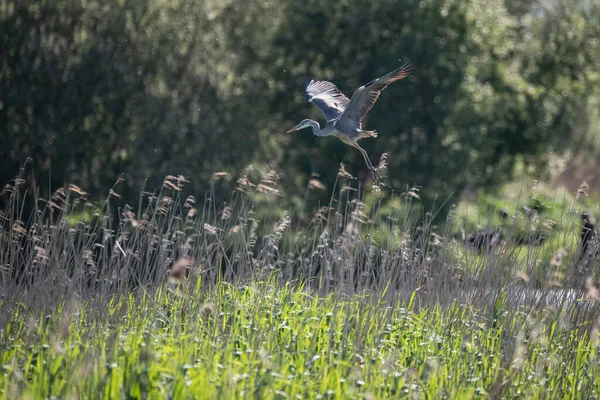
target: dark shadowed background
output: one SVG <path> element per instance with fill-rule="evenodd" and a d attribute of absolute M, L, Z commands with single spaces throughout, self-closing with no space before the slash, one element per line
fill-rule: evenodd
<path fill-rule="evenodd" d="M 258 0 L 236 1 L 208 0 L 61 0 L 32 2 L 4 0 L 0 4 L 0 183 L 9 182 L 29 156 L 33 161 L 29 179 L 35 178 L 42 195 L 67 183 L 74 183 L 101 199 L 122 172 L 126 181 L 120 194 L 131 199 L 143 188 L 159 186 L 165 176 L 181 174 L 189 178 L 191 192 L 205 193 L 215 172 L 229 172 L 235 177 L 249 164 L 279 172 L 281 188 L 290 202 L 302 197 L 308 180 L 316 175 L 327 188 L 332 187 L 340 161 L 356 176 L 366 169 L 360 153 L 333 138 L 316 138 L 307 131 L 288 135 L 284 132 L 305 117 L 324 121 L 317 108 L 305 101 L 304 86 L 307 78 L 332 80 L 348 97 L 362 84 L 410 61 L 416 72 L 385 90 L 369 116 L 366 129 L 377 129 L 380 138 L 361 141 L 375 163 L 387 151 L 389 167 L 387 182 L 395 187 L 422 186 L 429 198 L 478 187 L 491 188 L 512 178 L 516 161 L 543 178 L 553 157 L 592 159 L 598 148 L 600 100 L 600 6 L 596 0 L 350 0 L 336 1 Z"/>

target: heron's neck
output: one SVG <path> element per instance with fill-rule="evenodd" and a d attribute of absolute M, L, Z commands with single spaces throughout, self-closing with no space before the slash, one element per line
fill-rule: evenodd
<path fill-rule="evenodd" d="M 314 134 L 316 135 L 320 135 L 322 132 L 322 131 L 319 124 L 315 121 L 311 120 L 308 120 L 307 123 L 312 129 Z"/>

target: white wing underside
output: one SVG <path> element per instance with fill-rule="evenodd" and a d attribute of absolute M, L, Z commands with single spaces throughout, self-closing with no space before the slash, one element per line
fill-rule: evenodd
<path fill-rule="evenodd" d="M 350 101 L 333 83 L 326 81 L 316 81 L 312 80 L 306 87 L 307 101 L 314 103 L 324 115 L 327 121 L 331 121 L 340 117 L 348 105 Z"/>

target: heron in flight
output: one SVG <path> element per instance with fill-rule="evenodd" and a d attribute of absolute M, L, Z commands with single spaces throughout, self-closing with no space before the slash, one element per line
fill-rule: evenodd
<path fill-rule="evenodd" d="M 375 180 L 380 180 L 380 175 L 371 162 L 365 150 L 358 144 L 358 140 L 368 137 L 377 138 L 377 132 L 372 130 L 363 130 L 363 120 L 371 109 L 384 89 L 393 82 L 404 78 L 412 72 L 411 65 L 407 63 L 397 69 L 358 88 L 349 100 L 333 83 L 326 81 L 310 81 L 306 88 L 307 95 L 306 99 L 317 106 L 324 115 L 327 121 L 325 126 L 322 130 L 319 123 L 313 120 L 305 119 L 288 131 L 288 133 L 310 127 L 315 135 L 320 137 L 329 136 L 335 136 L 343 142 L 355 148 L 360 151 L 369 169 Z"/>

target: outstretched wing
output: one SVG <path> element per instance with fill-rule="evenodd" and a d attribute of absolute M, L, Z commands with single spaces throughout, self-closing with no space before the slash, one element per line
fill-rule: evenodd
<path fill-rule="evenodd" d="M 362 129 L 362 121 L 371 109 L 384 89 L 393 82 L 404 78 L 412 72 L 412 67 L 407 63 L 401 67 L 387 74 L 364 85 L 357 89 L 339 120 L 338 124 L 341 128 Z"/>
<path fill-rule="evenodd" d="M 327 81 L 317 81 L 311 80 L 306 89 L 307 97 L 307 101 L 314 103 L 321 111 L 327 120 L 337 119 L 343 112 L 347 106 L 350 100 L 332 83 Z"/>

